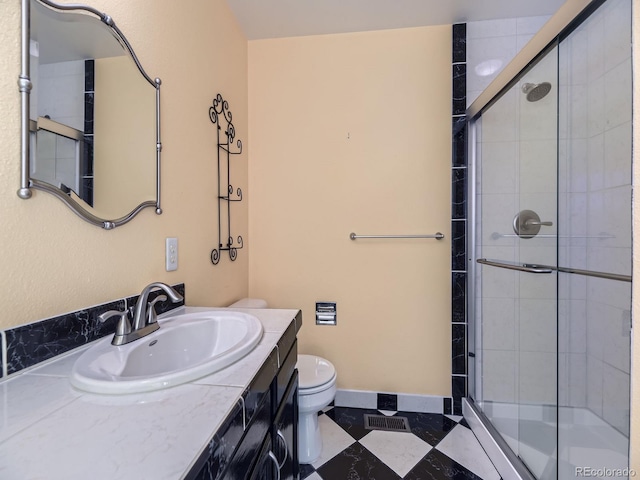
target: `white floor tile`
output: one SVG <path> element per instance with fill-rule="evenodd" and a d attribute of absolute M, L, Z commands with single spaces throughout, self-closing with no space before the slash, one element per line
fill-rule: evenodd
<path fill-rule="evenodd" d="M 431 450 L 431 446 L 413 434 L 409 433 L 394 432 L 375 430 L 361 439 L 360 443 L 399 475 L 403 477 Z"/>
<path fill-rule="evenodd" d="M 464 418 L 462 416 L 452 415 L 444 415 L 448 418 L 458 423 Z"/>
<path fill-rule="evenodd" d="M 355 442 L 354 438 L 349 435 L 346 431 L 326 415 L 320 415 L 318 418 L 319 427 L 321 432 L 323 446 L 321 455 L 319 459 L 312 463 L 312 466 L 317 469 L 322 465 Z"/>
<path fill-rule="evenodd" d="M 500 476 L 471 430 L 461 425 L 456 425 L 435 448 L 440 451 L 466 468 L 479 476 L 485 480 L 499 480 Z"/>
<path fill-rule="evenodd" d="M 312 474 L 307 477 L 305 477 L 305 480 L 323 480 L 317 472 L 313 472 Z"/>
<path fill-rule="evenodd" d="M 396 414 L 397 412 L 398 411 L 381 410 L 377 410 L 381 413 L 386 416 L 392 416 Z"/>

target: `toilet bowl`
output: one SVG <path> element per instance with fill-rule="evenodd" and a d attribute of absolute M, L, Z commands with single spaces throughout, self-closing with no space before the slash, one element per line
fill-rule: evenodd
<path fill-rule="evenodd" d="M 318 412 L 327 406 L 335 399 L 336 391 L 336 374 L 335 367 L 326 359 L 312 355 L 299 354 L 297 364 L 299 375 L 298 403 L 299 409 L 299 424 L 298 428 L 299 440 L 299 463 L 311 463 L 320 457 L 322 449 L 322 441 L 318 423 Z"/>
<path fill-rule="evenodd" d="M 299 354 L 296 367 L 299 373 L 298 404 L 299 413 L 298 436 L 299 462 L 305 464 L 311 463 L 320 457 L 322 449 L 322 441 L 318 423 L 318 412 L 329 405 L 335 399 L 336 391 L 336 371 L 332 363 L 321 357 L 311 355 Z M 234 303 L 229 307 L 240 308 L 267 308 L 267 301 L 260 299 L 244 298 Z"/>

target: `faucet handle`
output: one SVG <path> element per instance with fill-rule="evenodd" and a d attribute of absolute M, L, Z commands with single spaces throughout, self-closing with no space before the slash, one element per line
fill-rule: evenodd
<path fill-rule="evenodd" d="M 158 295 L 154 300 L 148 303 L 148 315 L 147 324 L 152 324 L 157 322 L 157 314 L 154 307 L 156 303 L 162 301 L 166 301 L 168 296 L 164 295 Z"/>
<path fill-rule="evenodd" d="M 108 311 L 98 316 L 98 318 L 101 323 L 103 323 L 107 320 L 115 316 L 119 316 L 120 319 L 117 325 L 116 332 L 117 336 L 125 335 L 131 333 L 132 329 L 131 324 L 128 318 L 129 311 L 126 309 L 122 312 L 115 310 Z"/>

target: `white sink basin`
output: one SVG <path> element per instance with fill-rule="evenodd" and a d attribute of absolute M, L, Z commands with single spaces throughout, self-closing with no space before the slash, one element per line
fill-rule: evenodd
<path fill-rule="evenodd" d="M 226 367 L 248 354 L 260 341 L 263 331 L 262 324 L 255 316 L 238 312 L 219 310 L 206 310 L 193 313 L 185 313 L 158 320 L 160 329 L 136 341 L 120 346 L 112 346 L 110 335 L 83 353 L 74 364 L 70 379 L 72 384 L 79 389 L 95 393 L 112 394 L 122 394 L 158 390 L 195 380 Z"/>

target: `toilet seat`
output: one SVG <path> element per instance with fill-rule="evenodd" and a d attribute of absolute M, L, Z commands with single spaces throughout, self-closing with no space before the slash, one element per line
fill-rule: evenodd
<path fill-rule="evenodd" d="M 298 354 L 297 366 L 299 373 L 299 395 L 309 395 L 321 392 L 330 388 L 335 385 L 336 379 L 336 373 L 334 365 L 324 358 L 312 355 Z"/>

